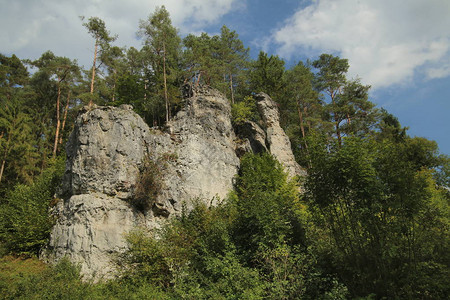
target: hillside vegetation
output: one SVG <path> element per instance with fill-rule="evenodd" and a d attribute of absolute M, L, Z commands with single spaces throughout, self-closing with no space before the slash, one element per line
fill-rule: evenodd
<path fill-rule="evenodd" d="M 0 55 L 0 256 L 0 297 L 6 299 L 448 299 L 450 295 L 449 200 L 449 158 L 439 153 L 437 143 L 419 137 L 410 137 L 395 116 L 369 102 L 370 86 L 362 85 L 360 80 L 347 78 L 348 60 L 325 53 L 312 62 L 300 62 L 286 70 L 283 59 L 263 52 L 252 60 L 237 33 L 224 26 L 219 35 L 188 35 L 182 39 L 162 6 L 140 23 L 139 32 L 144 42 L 142 49 L 113 47 L 114 37 L 100 18 L 90 18 L 83 24 L 96 41 L 93 69 L 83 71 L 72 58 L 58 57 L 49 50 L 33 61 Z M 193 210 L 173 218 L 161 229 L 150 231 L 139 227 L 127 236 L 129 251 L 115 258 L 121 272 L 116 279 L 95 284 L 81 278 L 78 267 L 65 260 L 54 266 L 47 266 L 35 260 L 47 242 L 54 220 L 49 212 L 58 200 L 53 198 L 64 169 L 64 146 L 78 110 L 84 105 L 112 105 L 131 104 L 150 126 L 163 126 L 182 106 L 182 88 L 191 85 L 208 85 L 224 93 L 232 104 L 233 121 L 236 126 L 246 120 L 259 121 L 253 96 L 260 91 L 267 92 L 279 105 L 281 124 L 290 138 L 296 159 L 308 172 L 308 177 L 289 180 L 280 163 L 268 154 L 248 154 L 243 156 L 234 191 L 216 207 L 207 207 L 200 200 Z"/>

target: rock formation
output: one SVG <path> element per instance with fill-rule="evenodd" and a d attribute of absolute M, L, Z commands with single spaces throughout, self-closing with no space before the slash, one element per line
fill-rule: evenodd
<path fill-rule="evenodd" d="M 256 94 L 256 98 L 258 110 L 263 121 L 266 132 L 267 146 L 271 154 L 282 164 L 291 178 L 297 175 L 303 176 L 307 174 L 297 163 L 293 154 L 290 141 L 288 137 L 280 125 L 279 118 L 280 117 L 277 103 L 272 100 L 267 94 L 263 93 Z"/>
<path fill-rule="evenodd" d="M 57 218 L 57 222 L 53 229 L 48 250 L 48 259 L 54 261 L 67 255 L 70 260 L 81 264 L 81 270 L 82 274 L 98 277 L 111 273 L 113 264 L 110 263 L 111 253 L 123 251 L 126 246 L 123 234 L 136 226 L 145 222 L 145 216 L 137 211 L 127 200 L 132 197 L 134 184 L 139 173 L 139 167 L 147 151 L 146 142 L 149 136 L 150 130 L 140 117 L 127 106 L 118 108 L 108 107 L 101 107 L 90 110 L 82 110 L 76 120 L 74 129 L 66 147 L 67 156 L 66 169 L 63 179 L 62 188 L 58 195 L 61 199 L 57 204 L 54 212 Z"/>
<path fill-rule="evenodd" d="M 235 134 L 231 122 L 231 108 L 228 100 L 215 90 L 204 87 L 189 92 L 183 109 L 162 130 L 149 128 L 137 114 L 127 104 L 120 107 L 98 107 L 82 110 L 76 120 L 74 129 L 68 141 L 66 170 L 58 197 L 59 201 L 54 209 L 54 213 L 57 218 L 46 254 L 48 260 L 55 261 L 65 256 L 81 264 L 81 273 L 95 278 L 108 277 L 113 273 L 112 254 L 124 251 L 126 247 L 124 235 L 136 226 L 157 227 L 170 216 L 180 214 L 182 207 L 191 208 L 193 199 L 199 199 L 213 205 L 219 198 L 223 199 L 233 187 L 233 180 L 239 168 L 239 161 Z M 285 167 L 291 176 L 301 175 L 302 171 L 294 159 L 289 140 L 279 125 L 276 105 L 266 94 L 257 94 L 258 105 L 266 131 L 254 123 L 249 123 L 246 130 L 241 130 L 246 137 L 247 151 L 270 151 Z M 146 209 L 139 209 L 133 202 L 136 186 L 146 157 L 159 164 L 165 157 L 161 187 L 157 196 Z"/>

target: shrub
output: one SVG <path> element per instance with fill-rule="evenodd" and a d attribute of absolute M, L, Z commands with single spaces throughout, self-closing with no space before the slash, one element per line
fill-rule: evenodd
<path fill-rule="evenodd" d="M 37 255 L 42 247 L 47 243 L 51 229 L 54 223 L 53 219 L 49 214 L 49 206 L 53 198 L 56 189 L 58 185 L 64 169 L 64 161 L 61 159 L 55 161 L 30 185 L 19 184 L 9 193 L 0 205 L 0 242 L 8 253 L 12 253 L 30 255 Z"/>
<path fill-rule="evenodd" d="M 134 196 L 131 201 L 132 205 L 134 205 L 138 210 L 145 211 L 151 208 L 155 202 L 161 190 L 163 185 L 162 176 L 162 171 L 165 166 L 166 162 L 163 158 L 156 161 L 153 160 L 150 156 L 146 156 L 143 161 L 140 173 L 135 186 L 134 192 Z"/>
<path fill-rule="evenodd" d="M 309 171 L 306 187 L 306 199 L 310 201 L 309 208 L 315 224 L 315 238 L 310 240 L 310 245 L 314 247 L 322 261 L 322 266 L 330 273 L 335 273 L 347 285 L 352 296 L 357 297 L 375 294 L 377 298 L 435 299 L 448 298 L 448 274 L 448 245 L 448 200 L 442 190 L 438 189 L 432 177 L 432 169 L 435 163 L 432 158 L 434 149 L 428 143 L 416 138 L 412 139 L 406 138 L 400 143 L 387 140 L 381 142 L 368 138 L 347 137 L 340 147 L 332 148 L 322 145 L 310 149 L 312 156 L 312 167 Z"/>
<path fill-rule="evenodd" d="M 287 242 L 290 245 L 302 243 L 303 229 L 300 223 L 301 207 L 298 201 L 298 194 L 295 182 L 287 180 L 287 175 L 278 161 L 269 154 L 265 153 L 260 155 L 247 154 L 241 160 L 241 167 L 236 187 L 237 195 L 235 203 L 238 214 L 235 224 L 234 233 L 239 250 L 247 254 L 250 261 L 261 249 L 272 248 Z"/>
<path fill-rule="evenodd" d="M 256 107 L 256 103 L 253 97 L 249 96 L 246 96 L 243 101 L 237 102 L 233 104 L 232 105 L 232 111 L 231 109 L 232 117 L 232 121 L 234 125 L 240 125 L 244 123 L 244 122 L 248 120 L 253 121 L 258 121 L 259 117 L 259 113 L 257 111 Z"/>
<path fill-rule="evenodd" d="M 280 164 L 269 154 L 247 155 L 242 159 L 241 168 L 237 181 L 237 192 L 230 194 L 229 198 L 214 207 L 208 207 L 203 201 L 197 201 L 192 210 L 172 219 L 159 230 L 150 232 L 138 230 L 128 234 L 129 251 L 122 257 L 123 270 L 122 279 L 129 284 L 146 284 L 160 290 L 173 299 L 345 299 L 347 289 L 330 275 L 323 275 L 318 268 L 314 257 L 303 244 L 305 240 L 303 230 L 304 209 L 299 202 L 295 182 L 289 181 Z"/>

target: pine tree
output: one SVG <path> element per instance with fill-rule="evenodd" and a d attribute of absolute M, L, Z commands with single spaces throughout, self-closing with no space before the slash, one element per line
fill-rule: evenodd
<path fill-rule="evenodd" d="M 88 31 L 95 40 L 94 53 L 93 64 L 91 74 L 90 94 L 90 98 L 89 105 L 92 106 L 93 102 L 94 85 L 95 79 L 96 71 L 98 67 L 97 64 L 98 52 L 102 53 L 108 50 L 110 46 L 110 43 L 116 40 L 118 36 L 111 36 L 109 31 L 107 29 L 104 21 L 97 17 L 90 17 L 86 23 L 83 23 L 83 26 L 87 28 Z M 80 18 L 84 21 L 84 16 Z"/>
<path fill-rule="evenodd" d="M 30 109 L 27 104 L 28 98 L 28 92 L 26 87 L 29 79 L 29 74 L 24 64 L 14 55 L 7 57 L 0 54 L 0 157 L 0 183 L 4 186 L 10 185 L 18 181 L 23 183 L 30 182 L 36 172 L 37 161 L 36 140 L 32 132 L 36 126 L 30 116 Z"/>
<path fill-rule="evenodd" d="M 140 20 L 140 28 L 139 35 L 145 38 L 144 42 L 145 48 L 153 61 L 153 71 L 155 75 L 157 86 L 161 86 L 165 107 L 165 116 L 166 122 L 169 121 L 171 105 L 171 102 L 175 102 L 175 97 L 170 94 L 170 85 L 175 85 L 177 78 L 177 72 L 179 56 L 181 49 L 181 40 L 175 27 L 173 27 L 168 11 L 163 6 L 156 9 L 154 13 L 149 16 L 147 20 Z"/>
<path fill-rule="evenodd" d="M 20 100 L 20 90 L 16 90 L 10 99 L 2 99 L 0 104 L 2 108 L 0 111 L 0 129 L 1 133 L 0 146 L 0 183 L 7 177 L 7 181 L 14 182 L 18 180 L 23 183 L 30 182 L 36 171 L 36 165 L 37 155 L 35 147 L 35 141 L 32 134 L 32 128 L 33 124 L 31 116 L 25 112 Z"/>
<path fill-rule="evenodd" d="M 55 134 L 53 146 L 53 158 L 56 157 L 58 146 L 60 143 L 61 119 L 61 99 L 63 90 L 65 90 L 69 95 L 70 89 L 74 87 L 80 79 L 80 70 L 75 61 L 73 61 L 68 58 L 55 56 L 51 51 L 47 51 L 37 60 L 31 63 L 35 66 L 38 67 L 41 72 L 44 72 L 49 75 L 49 79 L 56 79 L 55 84 L 57 89 L 56 98 L 56 119 Z M 64 121 L 67 116 L 68 104 L 70 97 L 68 94 L 68 98 L 66 104 L 64 116 Z"/>
<path fill-rule="evenodd" d="M 322 54 L 318 59 L 312 63 L 314 67 L 318 69 L 315 82 L 317 90 L 325 92 L 328 96 L 331 102 L 326 107 L 334 124 L 336 134 L 339 145 L 342 145 L 342 138 L 343 134 L 356 134 L 361 130 L 367 132 L 368 128 L 372 126 L 375 118 L 374 104 L 368 101 L 368 93 L 370 86 L 361 84 L 359 80 L 347 80 L 346 75 L 349 68 L 348 60 L 344 59 L 328 54 Z"/>
<path fill-rule="evenodd" d="M 249 48 L 245 48 L 242 41 L 238 38 L 238 34 L 234 31 L 230 31 L 230 29 L 224 25 L 221 29 L 220 42 L 220 58 L 222 65 L 222 69 L 224 82 L 229 88 L 229 93 L 232 104 L 235 102 L 235 89 L 238 82 L 238 78 L 242 76 L 243 72 L 247 67 L 249 52 Z"/>
<path fill-rule="evenodd" d="M 249 72 L 248 78 L 250 82 L 250 88 L 252 92 L 264 92 L 268 94 L 276 101 L 277 101 L 284 85 L 284 81 L 283 77 L 285 70 L 284 61 L 277 56 L 272 55 L 269 57 L 267 53 L 261 51 L 258 56 L 257 60 L 252 62 Z"/>
<path fill-rule="evenodd" d="M 196 86 L 202 83 L 221 89 L 220 84 L 224 82 L 223 63 L 220 58 L 221 48 L 220 40 L 217 35 L 212 37 L 203 32 L 200 36 L 189 34 L 183 41 L 186 48 L 184 54 L 184 62 L 186 71 L 185 82 L 194 81 Z"/>

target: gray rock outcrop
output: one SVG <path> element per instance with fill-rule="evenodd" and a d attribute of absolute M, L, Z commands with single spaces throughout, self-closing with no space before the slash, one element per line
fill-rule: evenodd
<path fill-rule="evenodd" d="M 123 235 L 134 227 L 145 223 L 145 216 L 134 208 L 127 200 L 133 196 L 133 187 L 139 174 L 139 168 L 147 152 L 146 142 L 148 139 L 150 130 L 143 120 L 127 105 L 120 108 L 104 107 L 82 110 L 76 120 L 74 128 L 66 147 L 67 156 L 66 167 L 61 190 L 58 194 L 60 199 L 54 210 L 57 221 L 52 231 L 49 246 L 46 252 L 50 261 L 55 261 L 66 256 L 72 261 L 81 264 L 81 273 L 98 278 L 112 273 L 113 265 L 110 261 L 114 252 L 120 252 L 127 248 Z"/>
<path fill-rule="evenodd" d="M 266 134 L 260 126 L 254 122 L 250 121 L 246 121 L 241 124 L 236 125 L 236 131 L 240 139 L 239 143 L 237 145 L 237 150 L 238 156 L 241 156 L 247 152 L 259 153 L 264 152 L 268 152 L 266 141 Z"/>
<path fill-rule="evenodd" d="M 279 120 L 280 117 L 277 103 L 272 100 L 266 93 L 260 93 L 255 96 L 257 103 L 257 107 L 264 124 L 266 131 L 266 138 L 269 151 L 284 167 L 288 174 L 291 178 L 297 175 L 303 176 L 307 174 L 296 161 L 292 151 L 290 140 L 280 125 Z"/>
<path fill-rule="evenodd" d="M 67 145 L 67 164 L 62 186 L 58 196 L 61 198 L 54 210 L 57 222 L 52 231 L 49 247 L 46 252 L 48 260 L 55 261 L 65 256 L 81 264 L 82 274 L 99 278 L 112 273 L 111 253 L 122 252 L 126 247 L 124 235 L 136 226 L 156 227 L 170 215 L 180 213 L 183 205 L 190 209 L 192 199 L 201 199 L 209 204 L 214 204 L 220 198 L 224 199 L 233 186 L 233 180 L 239 168 L 239 159 L 235 153 L 235 137 L 231 122 L 231 109 L 228 100 L 215 90 L 204 88 L 196 91 L 193 97 L 186 99 L 185 108 L 168 124 L 165 131 L 150 129 L 137 114 L 132 111 L 130 106 L 115 107 L 100 107 L 82 110 L 76 120 L 75 126 Z M 148 210 L 142 211 L 132 205 L 133 192 L 145 157 L 149 157 L 155 161 L 162 157 L 171 157 L 165 161 L 162 186 L 157 198 Z"/>
<path fill-rule="evenodd" d="M 239 166 L 239 160 L 235 152 L 235 136 L 231 122 L 231 108 L 228 100 L 221 93 L 206 87 L 194 90 L 194 96 L 187 99 L 183 110 L 178 113 L 175 118 L 166 125 L 170 136 L 173 141 L 166 150 L 159 150 L 154 146 L 154 142 L 150 141 L 150 149 L 155 148 L 156 152 L 171 151 L 175 154 L 176 160 L 169 164 L 167 172 L 168 176 L 164 176 L 164 187 L 158 199 L 159 207 L 170 214 L 181 212 L 181 206 L 184 202 L 189 210 L 191 205 L 190 200 L 198 198 L 206 200 L 210 204 L 214 204 L 219 198 L 224 199 L 233 187 L 233 179 L 237 173 Z"/>
<path fill-rule="evenodd" d="M 94 192 L 103 194 L 121 199 L 126 199 L 132 197 L 132 185 L 138 175 L 141 162 L 147 151 L 146 143 L 150 130 L 143 120 L 135 113 L 129 105 L 124 105 L 119 108 L 109 107 L 100 107 L 89 110 L 82 110 L 75 123 L 75 128 L 70 137 L 66 148 L 67 158 L 66 170 L 63 181 L 61 196 L 69 195 L 90 194 Z"/>
<path fill-rule="evenodd" d="M 60 199 L 53 211 L 57 221 L 52 231 L 49 245 L 45 255 L 48 260 L 55 261 L 67 256 L 74 262 L 81 264 L 81 272 L 88 277 L 107 278 L 114 273 L 113 255 L 126 249 L 125 234 L 137 226 L 156 228 L 170 216 L 180 214 L 183 207 L 191 209 L 193 199 L 199 199 L 211 205 L 224 198 L 233 187 L 233 182 L 239 167 L 237 139 L 231 123 L 231 110 L 229 102 L 221 93 L 209 88 L 203 87 L 187 91 L 184 108 L 162 130 L 149 128 L 141 118 L 127 104 L 120 107 L 96 107 L 80 111 L 66 148 L 67 156 L 66 170 L 61 188 L 57 195 Z M 265 129 L 252 122 L 245 123 L 239 131 L 248 137 L 240 147 L 241 151 L 250 151 L 254 152 L 269 151 L 283 164 L 291 176 L 304 174 L 295 162 L 289 140 L 280 126 L 277 106 L 266 94 L 257 94 L 258 105 Z M 157 163 L 164 163 L 161 186 L 157 196 L 145 210 L 132 204 L 144 162 L 148 158 Z"/>

